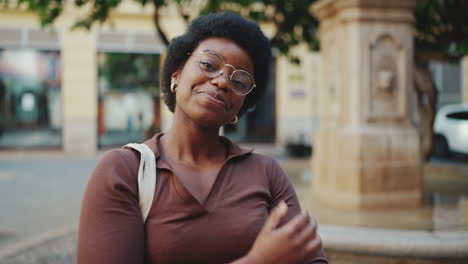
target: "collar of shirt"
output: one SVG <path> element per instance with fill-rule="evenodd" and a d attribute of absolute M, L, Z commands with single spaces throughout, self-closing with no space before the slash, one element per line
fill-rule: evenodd
<path fill-rule="evenodd" d="M 221 141 L 227 146 L 228 151 L 228 155 L 224 163 L 233 158 L 250 154 L 255 148 L 248 149 L 246 148 L 242 148 L 224 136 L 220 136 Z M 160 154 L 158 146 L 159 146 L 159 142 L 160 138 L 165 134 L 163 133 L 158 133 L 144 143 L 149 146 L 152 151 L 154 152 L 156 161 L 159 161 Z M 165 162 L 157 162 L 157 169 L 171 169 L 170 165 Z"/>

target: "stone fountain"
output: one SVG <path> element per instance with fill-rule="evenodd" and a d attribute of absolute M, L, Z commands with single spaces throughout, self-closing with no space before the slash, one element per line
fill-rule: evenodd
<path fill-rule="evenodd" d="M 320 128 L 314 141 L 312 196 L 317 201 L 329 207 L 351 212 L 371 210 L 400 210 L 404 208 L 420 208 L 422 204 L 422 168 L 419 135 L 412 121 L 411 97 L 413 81 L 413 12 L 418 0 L 393 1 L 389 0 L 321 0 L 312 5 L 312 11 L 320 21 L 320 34 L 322 69 L 319 97 L 320 107 Z M 461 263 L 468 258 L 468 232 L 452 232 L 412 230 L 398 230 L 322 224 L 320 230 L 326 251 L 333 263 Z"/>

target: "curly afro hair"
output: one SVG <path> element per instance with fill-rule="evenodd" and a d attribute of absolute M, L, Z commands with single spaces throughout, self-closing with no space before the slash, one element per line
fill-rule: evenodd
<path fill-rule="evenodd" d="M 255 106 L 265 92 L 267 85 L 269 68 L 268 63 L 272 55 L 269 39 L 266 37 L 257 24 L 231 12 L 224 12 L 222 13 L 214 13 L 199 17 L 193 20 L 185 34 L 173 39 L 169 46 L 161 75 L 161 87 L 165 102 L 170 111 L 174 112 L 176 103 L 175 95 L 170 90 L 171 76 L 179 67 L 183 66 L 189 55 L 198 45 L 202 41 L 208 38 L 215 37 L 220 37 L 230 39 L 243 48 L 252 59 L 254 67 L 254 76 L 256 87 L 252 92 L 248 94 L 238 114 L 241 115 L 254 106 Z"/>

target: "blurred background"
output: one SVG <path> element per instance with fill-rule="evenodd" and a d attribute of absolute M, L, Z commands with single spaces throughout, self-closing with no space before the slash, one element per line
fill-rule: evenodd
<path fill-rule="evenodd" d="M 468 257 L 468 59 L 468 2 L 463 0 L 371 1 L 320 0 L 262 1 L 167 0 L 60 1 L 0 0 L 0 263 L 73 263 L 80 202 L 87 178 L 104 151 L 132 142 L 141 142 L 158 132 L 168 129 L 172 117 L 160 95 L 159 74 L 168 42 L 185 31 L 189 22 L 198 15 L 216 11 L 231 10 L 259 23 L 270 39 L 274 50 L 273 58 L 264 64 L 271 72 L 266 94 L 256 107 L 240 118 L 238 124 L 224 126 L 222 133 L 234 141 L 279 159 L 295 185 L 302 204 L 324 225 L 324 247 L 332 263 L 464 263 Z M 439 236 L 435 232 L 449 232 L 453 243 L 430 256 L 421 254 L 434 248 L 423 246 L 424 236 Z M 387 252 L 375 248 L 376 243 L 386 249 L 399 244 L 404 250 Z M 350 242 L 343 238 L 354 232 L 359 239 Z M 391 242 L 377 239 L 388 236 Z M 436 245 L 446 240 L 433 240 Z M 405 248 L 415 248 L 408 253 Z"/>

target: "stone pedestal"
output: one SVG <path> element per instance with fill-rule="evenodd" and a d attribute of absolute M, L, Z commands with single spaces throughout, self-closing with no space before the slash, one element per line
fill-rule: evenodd
<path fill-rule="evenodd" d="M 313 162 L 314 177 L 312 186 L 313 196 L 317 199 L 338 208 L 360 209 L 364 208 L 417 207 L 421 202 L 421 178 L 422 174 L 419 138 L 411 119 L 410 95 L 413 83 L 413 67 L 412 10 L 416 4 L 415 0 L 402 1 L 360 0 L 321 0 L 312 6 L 312 10 L 320 21 L 320 34 L 322 61 L 322 76 L 320 86 L 320 128 L 315 139 Z"/>

